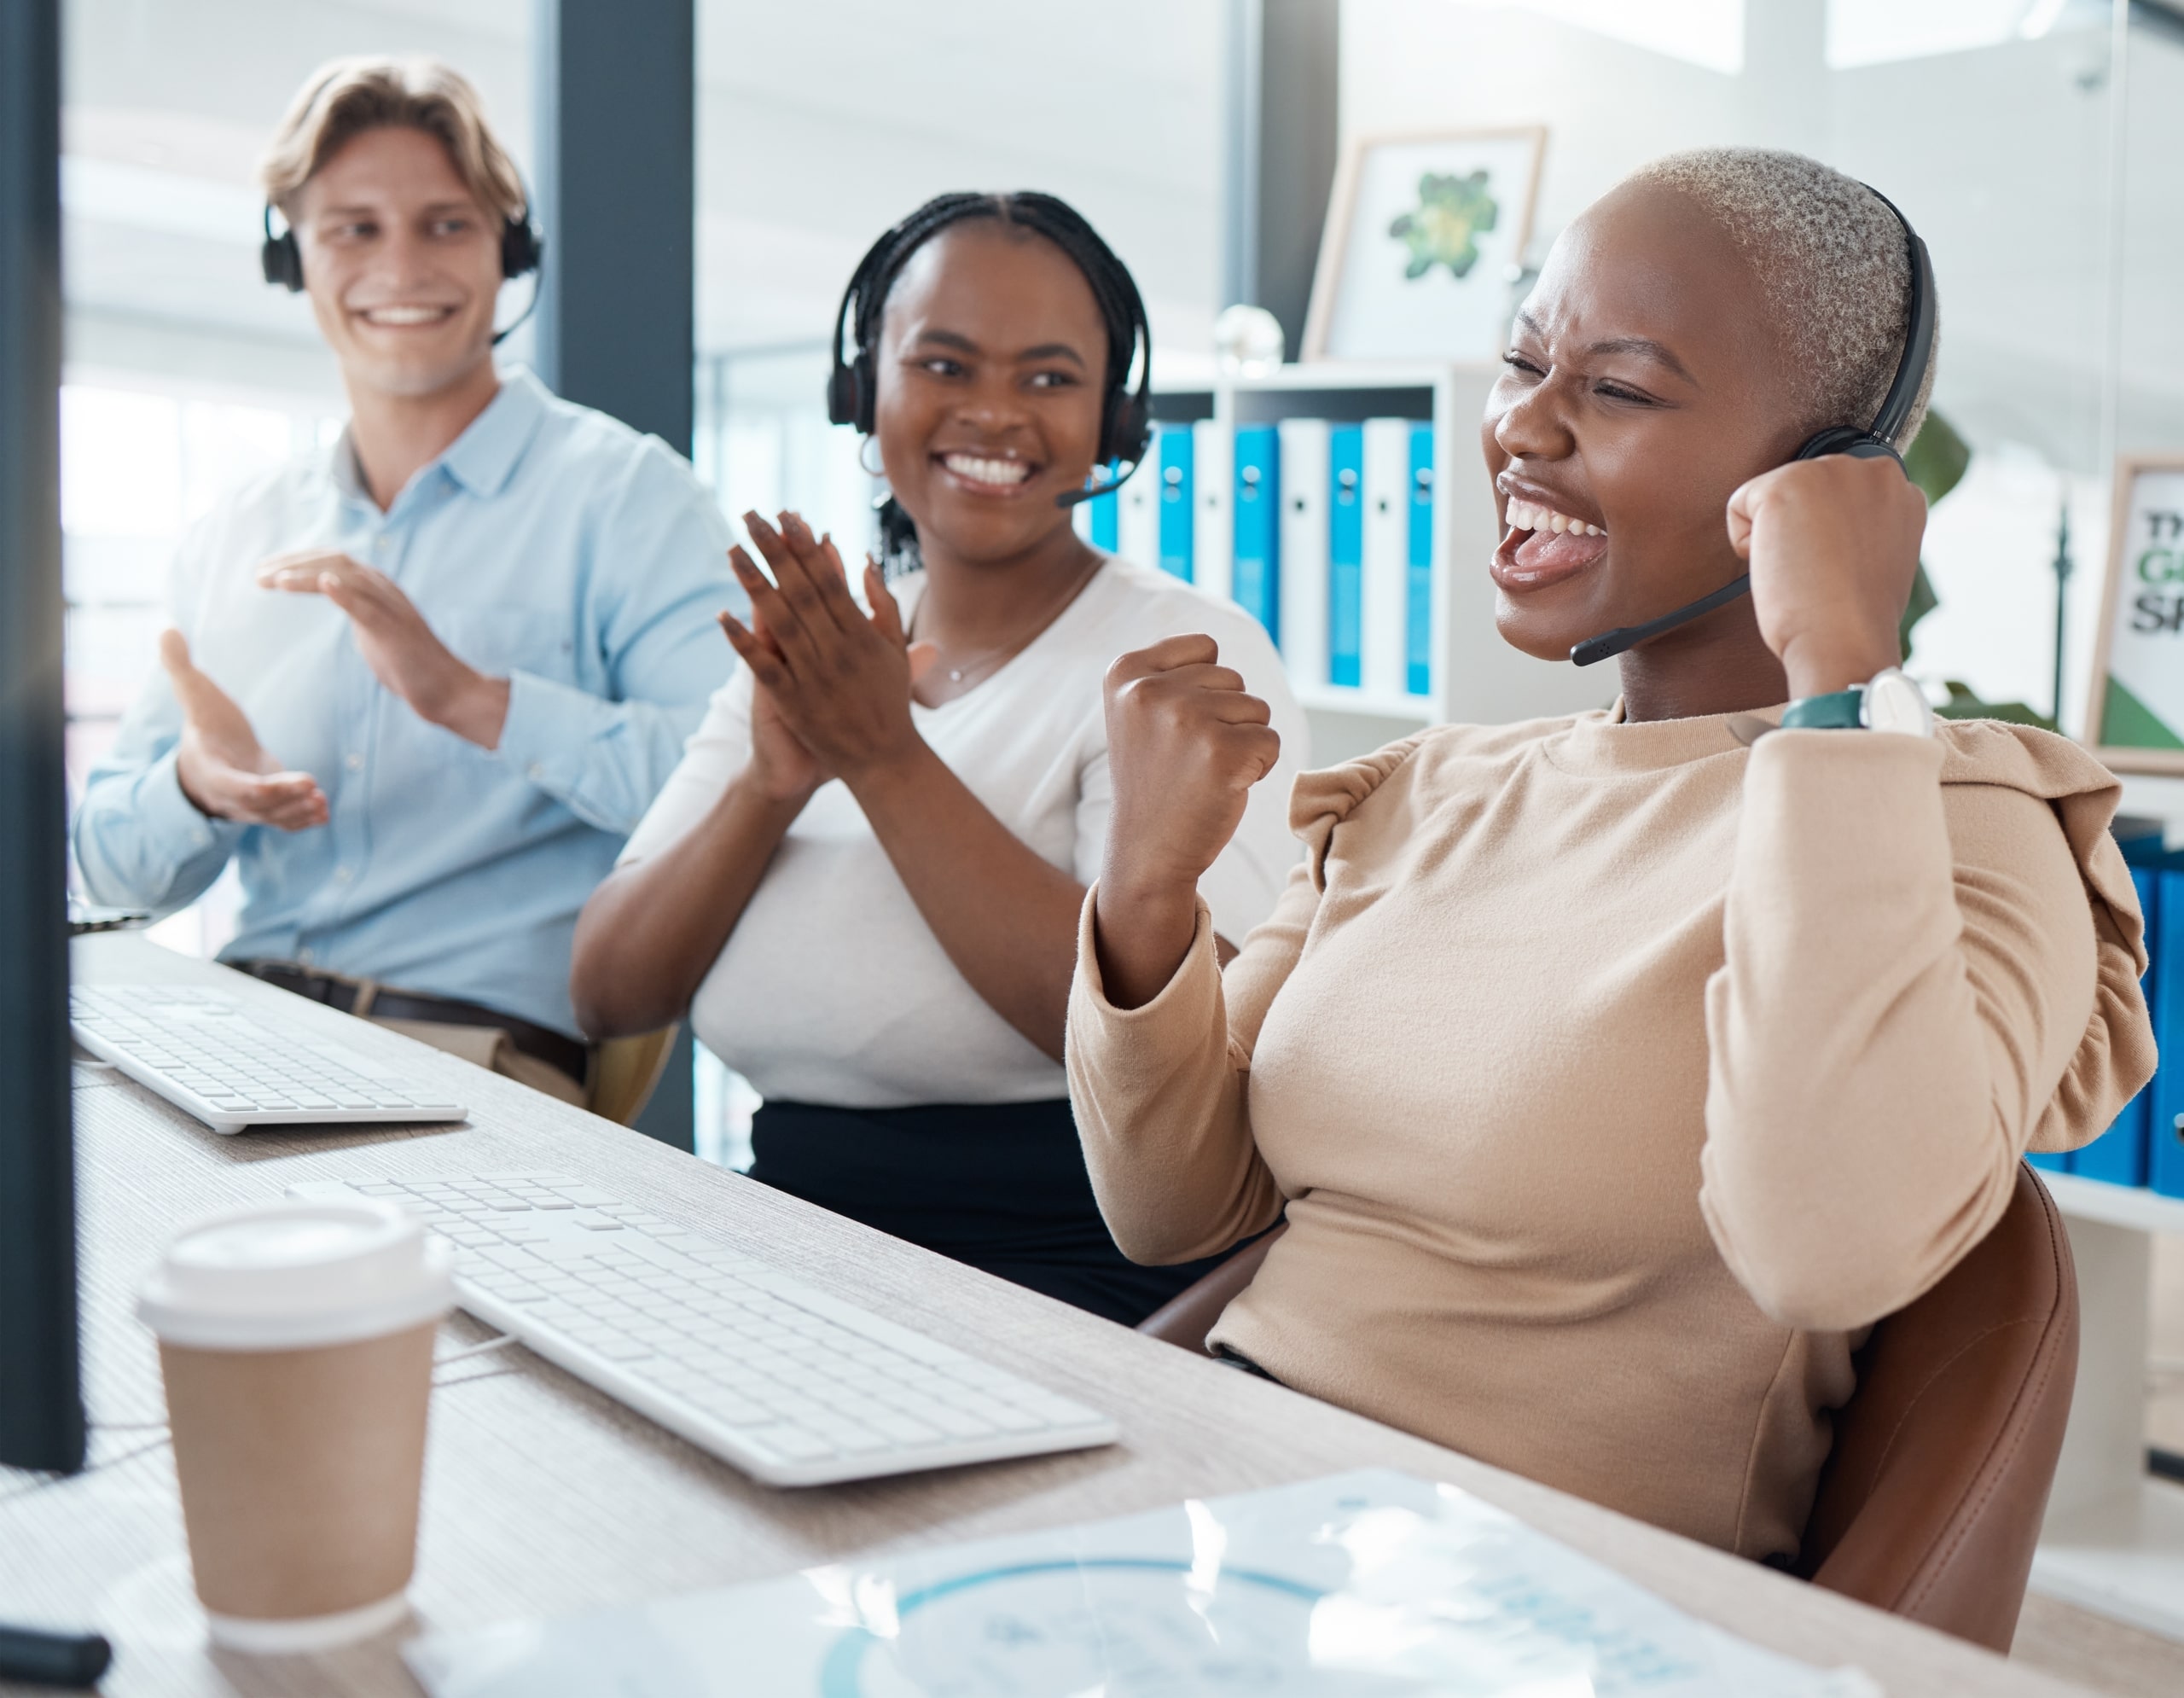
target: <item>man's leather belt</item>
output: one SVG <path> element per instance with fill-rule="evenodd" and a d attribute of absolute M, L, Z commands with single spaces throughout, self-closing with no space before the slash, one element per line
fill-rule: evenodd
<path fill-rule="evenodd" d="M 277 987 L 348 1013 L 357 1013 L 361 1000 L 369 1016 L 500 1029 L 517 1050 L 555 1067 L 581 1085 L 586 1081 L 590 1055 L 585 1045 L 563 1034 L 514 1016 L 474 1004 L 384 986 L 284 962 L 263 960 L 232 962 L 237 968 Z"/>

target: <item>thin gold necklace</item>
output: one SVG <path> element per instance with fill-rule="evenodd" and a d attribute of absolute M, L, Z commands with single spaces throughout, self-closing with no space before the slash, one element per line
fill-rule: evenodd
<path fill-rule="evenodd" d="M 1001 644 L 979 653 L 956 665 L 943 660 L 942 668 L 950 682 L 961 686 L 973 674 L 983 675 L 985 669 L 1005 661 L 1036 639 L 1074 599 L 1103 561 L 1096 553 L 1091 555 L 1088 567 L 1081 567 L 1065 585 L 1065 593 L 1043 610 L 1036 620 L 1028 623 L 1025 631 Z M 924 609 L 923 599 L 912 616 L 910 636 L 915 641 L 917 620 Z"/>

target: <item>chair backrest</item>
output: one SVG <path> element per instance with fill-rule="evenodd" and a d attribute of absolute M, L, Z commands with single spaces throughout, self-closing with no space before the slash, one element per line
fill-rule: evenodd
<path fill-rule="evenodd" d="M 2053 1201 L 2030 1169 L 2020 1166 L 2013 1200 L 1995 1228 L 1930 1292 L 1876 1325 L 1858 1358 L 1856 1391 L 1836 1416 L 1834 1440 L 1808 1522 L 1799 1570 L 1818 1585 L 2006 1654 L 2013 1635 L 2070 1409 L 2079 1339 L 2077 1285 L 2068 1237 Z"/>
<path fill-rule="evenodd" d="M 591 1112 L 623 1125 L 631 1125 L 644 1108 L 665 1068 L 678 1033 L 678 1025 L 672 1023 L 657 1031 L 601 1042 L 595 1052 L 587 1106 Z"/>
<path fill-rule="evenodd" d="M 2012 1201 L 1996 1227 L 1929 1293 L 1875 1325 L 1858 1358 L 1856 1391 L 1835 1418 L 1835 1437 L 1807 1525 L 1798 1572 L 1818 1585 L 2006 1654 L 2014 1632 L 2070 1408 L 2079 1340 L 2077 1285 L 2068 1237 L 2053 1200 L 2031 1171 L 2020 1166 Z M 1141 1323 L 1139 1331 L 1197 1352 L 1223 1308 L 1249 1283 L 1281 1227 L 1236 1253 Z"/>

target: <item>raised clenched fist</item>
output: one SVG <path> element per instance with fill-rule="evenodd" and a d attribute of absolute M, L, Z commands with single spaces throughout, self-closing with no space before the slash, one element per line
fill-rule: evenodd
<path fill-rule="evenodd" d="M 1097 928 L 1108 995 L 1123 1007 L 1147 1001 L 1174 972 L 1190 941 L 1198 878 L 1212 864 L 1240 823 L 1250 788 L 1275 765 L 1281 747 L 1267 703 L 1247 693 L 1239 673 L 1219 664 L 1217 644 L 1210 636 L 1183 634 L 1122 656 L 1110 666 L 1105 679 L 1105 712 L 1114 798 L 1097 898 Z"/>
<path fill-rule="evenodd" d="M 1734 492 L 1726 511 L 1731 545 L 1750 562 L 1753 604 L 1762 637 L 1785 666 L 1791 700 L 1848 689 L 1900 662 L 1898 628 L 1916 573 L 1926 512 L 1925 498 L 1892 460 L 1834 455 L 1784 465 L 1752 480 Z"/>

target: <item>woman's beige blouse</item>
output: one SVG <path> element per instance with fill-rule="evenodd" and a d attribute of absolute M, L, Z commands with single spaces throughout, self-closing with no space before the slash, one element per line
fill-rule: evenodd
<path fill-rule="evenodd" d="M 1295 1387 L 1751 1557 L 1793 1554 L 1865 1328 L 1932 1286 L 2000 1218 L 2025 1149 L 2065 1149 L 2096 1137 L 2153 1069 L 2139 915 L 2128 872 L 2106 829 L 2117 794 L 2109 773 L 2065 740 L 1987 721 L 1944 724 L 1938 740 L 1841 731 L 1777 731 L 1746 750 L 1718 718 L 1628 724 L 1596 714 L 1513 727 L 1442 727 L 1296 783 L 1292 822 L 1310 852 L 1277 909 L 1222 975 L 1204 912 L 1190 955 L 1155 1001 L 1125 1013 L 1103 997 L 1088 901 L 1067 1036 L 1070 1086 L 1100 1204 L 1124 1251 L 1141 1262 L 1174 1262 L 1216 1252 L 1287 1213 L 1292 1227 L 1213 1335 Z"/>

